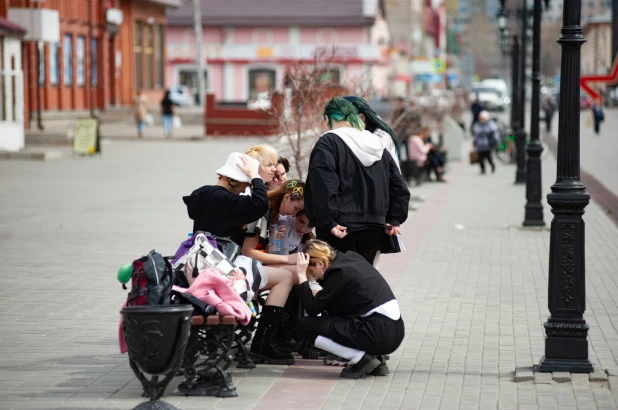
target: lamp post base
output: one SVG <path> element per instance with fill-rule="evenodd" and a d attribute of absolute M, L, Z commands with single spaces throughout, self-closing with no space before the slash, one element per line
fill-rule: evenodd
<path fill-rule="evenodd" d="M 523 227 L 541 227 L 545 226 L 543 211 L 543 206 L 539 203 L 534 203 L 532 204 L 526 204 L 525 209 L 525 219 L 523 223 Z"/>
<path fill-rule="evenodd" d="M 593 372 L 593 365 L 586 359 L 549 359 L 542 357 L 539 363 L 539 367 L 538 368 L 540 372 L 558 372 L 581 373 L 589 373 Z"/>

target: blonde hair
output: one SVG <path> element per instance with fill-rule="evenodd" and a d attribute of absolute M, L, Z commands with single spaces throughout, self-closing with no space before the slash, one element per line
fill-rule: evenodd
<path fill-rule="evenodd" d="M 257 160 L 261 163 L 268 160 L 271 164 L 276 165 L 279 157 L 278 151 L 274 148 L 268 145 L 264 144 L 260 144 L 249 149 L 245 154 Z"/>
<path fill-rule="evenodd" d="M 303 246 L 303 252 L 310 256 L 310 264 L 316 265 L 315 264 L 316 261 L 322 261 L 326 267 L 330 266 L 337 254 L 336 250 L 329 245 L 325 242 L 317 239 L 313 239 L 308 241 Z"/>

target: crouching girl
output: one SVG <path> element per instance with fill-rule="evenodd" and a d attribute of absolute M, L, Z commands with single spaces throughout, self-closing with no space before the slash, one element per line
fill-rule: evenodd
<path fill-rule="evenodd" d="M 389 373 L 385 363 L 381 356 L 394 352 L 400 345 L 404 337 L 404 325 L 398 304 L 392 291 L 386 281 L 377 270 L 356 252 L 337 252 L 325 242 L 318 240 L 310 240 L 304 245 L 303 250 L 297 257 L 297 272 L 303 306 L 309 317 L 300 320 L 300 330 L 309 340 L 315 338 L 315 346 L 349 360 L 350 364 L 342 370 L 341 377 L 354 379 L 363 378 L 366 374 L 375 375 L 384 375 Z M 315 278 L 324 288 L 314 296 L 308 282 L 308 276 Z"/>

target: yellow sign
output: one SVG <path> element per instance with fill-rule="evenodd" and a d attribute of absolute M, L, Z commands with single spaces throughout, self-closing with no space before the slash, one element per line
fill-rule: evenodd
<path fill-rule="evenodd" d="M 265 58 L 269 58 L 274 56 L 273 48 L 271 47 L 258 47 L 256 51 L 256 56 L 259 57 Z"/>
<path fill-rule="evenodd" d="M 442 74 L 446 72 L 446 63 L 444 59 L 436 58 L 433 59 L 433 63 L 434 71 L 438 74 Z"/>
<path fill-rule="evenodd" d="M 76 119 L 74 127 L 73 149 L 73 153 L 83 155 L 91 155 L 98 151 L 98 119 L 83 118 L 81 119 Z"/>

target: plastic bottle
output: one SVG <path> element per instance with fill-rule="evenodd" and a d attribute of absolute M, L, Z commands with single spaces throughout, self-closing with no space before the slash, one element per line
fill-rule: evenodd
<path fill-rule="evenodd" d="M 268 250 L 270 254 L 282 254 L 283 246 L 282 239 L 281 235 L 279 231 L 279 225 L 275 224 L 271 224 L 271 229 L 269 233 L 269 237 Z"/>

